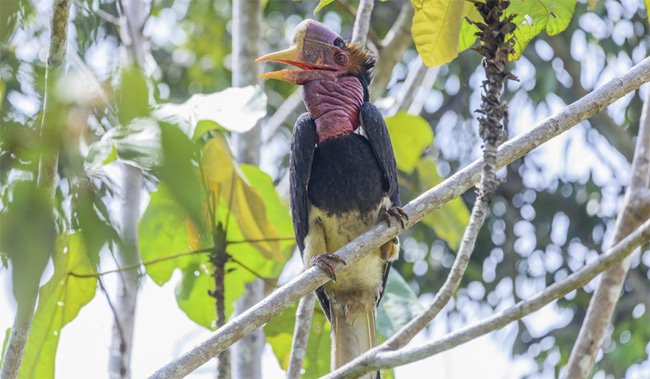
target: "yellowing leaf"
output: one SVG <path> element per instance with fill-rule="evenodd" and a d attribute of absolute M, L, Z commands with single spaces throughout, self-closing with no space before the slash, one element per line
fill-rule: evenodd
<path fill-rule="evenodd" d="M 63 236 L 59 240 L 54 259 L 54 273 L 52 277 L 39 291 L 39 303 L 33 319 L 31 330 L 27 342 L 19 376 L 21 378 L 54 378 L 54 371 L 55 357 L 61 330 L 68 323 L 76 317 L 82 307 L 92 300 L 96 291 L 96 277 L 79 277 L 74 275 L 92 275 L 97 272 L 87 256 L 80 232 Z"/>
<path fill-rule="evenodd" d="M 385 119 L 390 136 L 398 168 L 405 173 L 411 173 L 415 168 L 424 150 L 433 143 L 433 133 L 430 126 L 426 120 L 419 116 L 411 115 L 405 112 L 399 112 L 395 115 Z"/>
<path fill-rule="evenodd" d="M 251 240 L 261 254 L 267 258 L 279 261 L 284 261 L 277 239 L 279 235 L 273 225 L 267 221 L 265 204 L 258 194 L 251 187 L 239 168 L 233 161 L 225 141 L 222 136 L 216 136 L 207 142 L 202 152 L 202 159 L 203 175 L 211 192 L 226 204 L 230 211 L 221 222 L 226 224 L 228 216 L 237 222 L 245 240 Z"/>
<path fill-rule="evenodd" d="M 417 50 L 426 66 L 437 66 L 451 61 L 458 55 L 458 47 L 459 35 L 464 6 L 464 1 L 458 0 L 412 0 L 415 11 L 412 27 L 413 40 L 414 40 Z"/>
<path fill-rule="evenodd" d="M 437 235 L 442 239 L 447 242 L 452 249 L 457 249 L 460 243 L 465 228 L 469 220 L 469 212 L 462 198 L 458 197 L 449 202 L 425 217 L 423 221 L 425 224 L 433 228 Z M 420 181 L 420 190 L 428 189 L 438 184 L 442 181 L 438 174 L 435 162 L 432 158 L 428 157 L 421 160 L 417 168 L 418 174 Z"/>
<path fill-rule="evenodd" d="M 594 10 L 598 3 L 598 0 L 587 0 L 588 5 L 588 9 L 590 10 Z M 648 1 L 649 0 L 645 0 L 647 6 Z"/>
<path fill-rule="evenodd" d="M 650 22 L 650 0 L 644 0 L 645 7 L 646 7 L 647 18 Z"/>

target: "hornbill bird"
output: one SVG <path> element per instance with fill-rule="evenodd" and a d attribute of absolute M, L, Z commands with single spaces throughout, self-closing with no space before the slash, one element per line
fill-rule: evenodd
<path fill-rule="evenodd" d="M 394 217 L 402 223 L 406 216 L 400 208 L 396 164 L 388 132 L 383 117 L 375 106 L 369 102 L 368 88 L 376 58 L 356 44 L 348 43 L 326 26 L 313 20 L 305 20 L 296 27 L 290 48 L 260 57 L 257 62 L 270 61 L 296 66 L 296 70 L 283 70 L 262 74 L 260 78 L 278 79 L 303 87 L 303 100 L 308 111 L 299 117 L 294 127 L 290 161 L 290 186 L 291 212 L 298 246 L 306 266 L 316 265 L 328 273 L 333 280 L 319 288 L 316 292 L 320 303 L 332 326 L 332 369 L 337 368 L 376 345 L 375 319 L 377 306 L 382 296 L 391 262 L 398 257 L 399 241 L 395 238 L 353 265 L 346 267 L 335 278 L 334 267 L 342 260 L 331 254 L 380 221 Z M 360 126 L 366 135 L 357 133 Z"/>

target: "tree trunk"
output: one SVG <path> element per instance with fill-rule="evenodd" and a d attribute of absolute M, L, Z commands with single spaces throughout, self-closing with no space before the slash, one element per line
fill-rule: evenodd
<path fill-rule="evenodd" d="M 260 54 L 260 48 L 262 17 L 262 6 L 260 0 L 233 0 L 233 55 L 232 85 L 236 87 L 258 84 L 258 68 L 255 60 Z M 260 328 L 232 346 L 232 379 L 261 379 L 261 358 L 265 343 L 264 334 Z M 254 127 L 244 134 L 235 134 L 233 139 L 235 154 L 239 162 L 259 165 L 261 141 L 261 133 L 260 122 Z M 235 313 L 239 314 L 264 298 L 264 284 L 260 279 L 247 284 L 244 294 L 235 304 Z"/>
<path fill-rule="evenodd" d="M 110 378 L 130 379 L 131 361 L 136 305 L 140 282 L 140 276 L 138 270 L 126 270 L 119 274 L 117 293 L 117 299 L 115 303 L 116 319 L 114 320 L 109 360 L 109 374 Z M 143 180 L 142 174 L 139 169 L 127 164 L 122 164 L 122 190 L 120 202 L 120 230 L 123 244 L 120 248 L 117 255 L 117 261 L 120 267 L 132 266 L 140 261 L 137 239 L 137 225 L 140 214 L 140 205 Z"/>

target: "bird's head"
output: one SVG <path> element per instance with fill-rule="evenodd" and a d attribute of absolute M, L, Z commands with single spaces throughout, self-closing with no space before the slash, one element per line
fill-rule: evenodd
<path fill-rule="evenodd" d="M 358 45 L 353 43 L 347 43 L 337 34 L 326 26 L 314 20 L 305 20 L 298 25 L 294 31 L 290 48 L 257 58 L 256 62 L 272 61 L 290 65 L 296 67 L 296 70 L 283 70 L 271 72 L 260 75 L 260 78 L 276 79 L 281 80 L 297 85 L 302 85 L 317 80 L 337 80 L 344 76 L 356 76 L 367 86 L 370 80 L 370 69 L 374 66 L 376 59 L 372 54 L 365 51 Z"/>

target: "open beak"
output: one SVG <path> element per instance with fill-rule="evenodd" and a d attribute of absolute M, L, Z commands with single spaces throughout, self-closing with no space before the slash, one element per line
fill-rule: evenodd
<path fill-rule="evenodd" d="M 301 85 L 313 80 L 324 79 L 328 79 L 332 80 L 336 78 L 339 67 L 328 61 L 327 57 L 332 56 L 334 53 L 329 51 L 333 48 L 317 41 L 301 40 L 296 45 L 284 50 L 265 55 L 256 59 L 256 62 L 264 62 L 268 61 L 282 63 L 298 68 L 294 70 L 288 70 L 288 69 L 270 72 L 260 75 L 259 78 L 282 80 L 297 85 Z"/>

